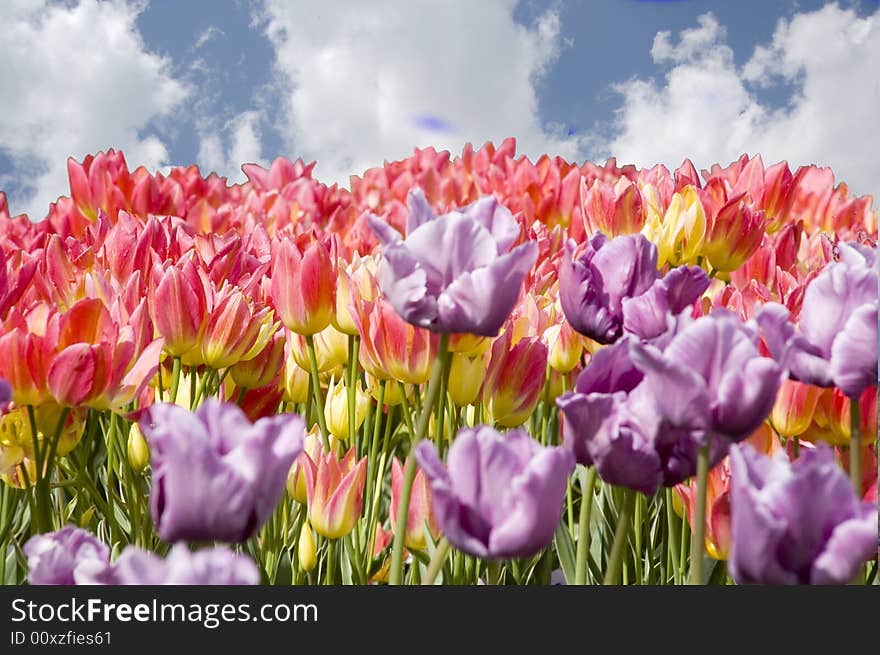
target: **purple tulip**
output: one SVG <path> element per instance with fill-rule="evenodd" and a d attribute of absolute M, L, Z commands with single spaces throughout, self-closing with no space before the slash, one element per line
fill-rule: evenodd
<path fill-rule="evenodd" d="M 731 449 L 731 527 L 732 539 L 728 569 L 737 583 L 780 584 L 847 584 L 865 561 L 876 555 L 878 542 L 878 516 L 876 503 L 860 502 L 845 474 L 836 463 L 831 448 L 821 443 L 814 449 L 805 451 L 791 464 L 782 452 L 772 459 L 757 452 L 748 444 Z"/>
<path fill-rule="evenodd" d="M 616 343 L 598 350 L 579 377 L 574 390 L 559 397 L 556 402 L 564 417 L 562 430 L 565 445 L 574 452 L 578 462 L 587 466 L 594 465 L 602 479 L 609 483 L 652 494 L 661 486 L 673 486 L 695 474 L 697 457 L 706 437 L 704 430 L 670 425 L 662 421 L 642 372 L 630 359 L 630 343 L 633 337 L 625 337 Z M 717 463 L 726 453 L 726 441 L 711 436 L 711 460 Z"/>
<path fill-rule="evenodd" d="M 298 415 L 284 414 L 260 419 L 252 424 L 238 406 L 208 398 L 194 414 L 174 404 L 152 404 L 139 424 L 150 445 L 153 474 L 151 509 L 160 537 L 167 542 L 182 540 L 243 542 L 255 533 L 271 514 L 284 492 L 287 475 L 294 459 L 302 452 L 304 423 Z"/>
<path fill-rule="evenodd" d="M 761 308 L 756 316 L 771 354 L 789 369 L 793 379 L 823 387 L 838 386 L 849 398 L 858 398 L 866 388 L 875 384 L 878 376 L 878 277 L 876 269 L 876 251 L 857 244 L 837 244 L 841 260 L 828 264 L 810 284 L 805 291 L 797 330 L 790 320 L 789 310 L 778 303 L 768 303 Z"/>
<path fill-rule="evenodd" d="M 489 196 L 460 209 L 436 216 L 419 188 L 410 190 L 405 240 L 386 222 L 374 216 L 368 216 L 369 224 L 381 243 L 383 256 L 378 273 L 380 287 L 398 314 L 409 323 L 441 333 L 469 333 L 486 336 L 496 336 L 518 299 L 524 277 L 537 261 L 538 245 L 531 241 L 510 249 L 519 235 L 519 226 L 508 209 Z"/>
<path fill-rule="evenodd" d="M 12 395 L 12 390 L 10 384 L 4 379 L 0 378 L 0 407 L 7 405 L 11 401 Z"/>
<path fill-rule="evenodd" d="M 577 462 L 587 466 L 595 465 L 600 476 L 607 482 L 653 494 L 662 480 L 661 463 L 653 444 L 656 425 L 649 412 L 644 417 L 632 411 L 628 403 L 629 393 L 641 383 L 644 374 L 632 364 L 629 356 L 627 340 L 623 339 L 615 344 L 598 350 L 579 377 L 574 391 L 563 394 L 556 402 L 564 417 L 562 429 L 564 443 L 575 455 Z"/>
<path fill-rule="evenodd" d="M 427 475 L 433 493 L 435 513 L 442 530 L 451 544 L 465 552 L 483 558 L 502 559 L 531 556 L 550 544 L 560 520 L 568 478 L 574 467 L 574 457 L 567 449 L 559 447 L 543 447 L 522 430 L 514 430 L 502 435 L 487 425 L 460 430 L 448 453 L 448 468 L 443 465 L 433 444 L 425 440 L 416 447 L 416 458 Z"/>
<path fill-rule="evenodd" d="M 758 349 L 758 334 L 751 324 L 743 324 L 734 314 L 717 309 L 713 314 L 699 318 L 682 329 L 662 352 L 653 345 L 631 342 L 630 351 L 634 364 L 645 373 L 644 394 L 652 400 L 661 421 L 660 431 L 670 430 L 701 431 L 736 442 L 747 438 L 768 416 L 774 404 L 778 389 L 786 375 L 785 370 L 773 359 L 762 356 Z"/>
<path fill-rule="evenodd" d="M 177 544 L 170 551 L 164 560 L 151 552 L 128 546 L 113 565 L 111 584 L 122 585 L 255 585 L 260 583 L 260 574 L 256 565 L 248 556 L 235 553 L 226 547 L 217 547 L 191 552 L 184 544 Z"/>
<path fill-rule="evenodd" d="M 675 331 L 678 317 L 684 312 L 686 316 L 693 303 L 706 291 L 711 282 L 703 268 L 682 266 L 671 270 L 661 279 L 656 280 L 646 292 L 638 296 L 625 298 L 622 302 L 623 326 L 624 331 L 631 333 L 643 340 L 655 340 L 665 334 L 669 335 Z"/>
<path fill-rule="evenodd" d="M 626 330 L 644 339 L 655 339 L 668 329 L 671 315 L 677 315 L 691 305 L 708 287 L 710 282 L 704 270 L 696 267 L 682 267 L 674 269 L 661 279 L 657 266 L 657 247 L 640 234 L 620 236 L 610 240 L 602 233 L 595 233 L 589 240 L 582 255 L 575 260 L 576 243 L 570 239 L 566 244 L 564 258 L 559 270 L 560 303 L 567 319 L 576 331 L 603 344 L 614 343 Z"/>
<path fill-rule="evenodd" d="M 37 535 L 29 539 L 23 548 L 28 562 L 30 585 L 41 585 L 105 584 L 110 575 L 109 548 L 88 531 L 74 526 L 67 526 L 55 532 Z"/>

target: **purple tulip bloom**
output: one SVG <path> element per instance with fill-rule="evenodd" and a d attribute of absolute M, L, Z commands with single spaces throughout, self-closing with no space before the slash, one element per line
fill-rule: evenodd
<path fill-rule="evenodd" d="M 823 387 L 838 386 L 849 398 L 858 398 L 866 388 L 875 384 L 878 376 L 878 277 L 876 269 L 876 251 L 857 244 L 839 244 L 840 261 L 829 263 L 809 285 L 805 291 L 797 330 L 790 320 L 789 310 L 778 303 L 768 303 L 761 308 L 756 316 L 771 354 L 789 370 L 793 379 Z"/>
<path fill-rule="evenodd" d="M 662 423 L 661 430 L 703 431 L 736 442 L 747 438 L 768 416 L 774 404 L 778 389 L 786 375 L 785 370 L 773 359 L 762 356 L 758 349 L 758 334 L 751 324 L 744 324 L 734 315 L 723 310 L 717 310 L 708 316 L 701 317 L 682 329 L 662 352 L 653 345 L 631 342 L 630 351 L 634 364 L 645 373 L 644 393 L 652 399 Z"/>
<path fill-rule="evenodd" d="M 152 404 L 139 424 L 150 445 L 153 474 L 151 506 L 154 521 L 162 539 L 171 542 L 181 540 L 243 542 L 255 533 L 271 514 L 284 492 L 287 475 L 294 459 L 303 451 L 304 422 L 298 415 L 286 414 L 260 419 L 252 424 L 238 406 L 209 399 L 193 413 L 173 404 Z"/>
<path fill-rule="evenodd" d="M 805 451 L 791 464 L 782 453 L 772 459 L 757 452 L 747 444 L 731 449 L 731 527 L 732 539 L 728 569 L 738 584 L 847 584 L 865 561 L 876 555 L 878 542 L 878 517 L 876 504 L 860 501 L 845 474 L 836 463 L 831 448 L 821 443 L 814 449 Z"/>
<path fill-rule="evenodd" d="M 110 584 L 123 585 L 255 585 L 260 583 L 260 574 L 256 565 L 248 556 L 235 553 L 227 547 L 217 547 L 191 552 L 184 544 L 177 544 L 170 551 L 164 560 L 151 552 L 128 546 L 114 563 Z"/>
<path fill-rule="evenodd" d="M 519 235 L 519 226 L 508 209 L 498 203 L 494 197 L 485 197 L 463 208 L 436 216 L 419 188 L 410 190 L 405 240 L 386 222 L 374 216 L 368 216 L 369 224 L 381 243 L 383 256 L 378 273 L 380 287 L 398 314 L 409 323 L 441 333 L 469 333 L 486 336 L 496 336 L 518 299 L 524 277 L 537 261 L 538 245 L 531 241 L 510 249 Z"/>
<path fill-rule="evenodd" d="M 625 337 L 616 343 L 598 350 L 579 377 L 574 391 L 559 396 L 556 402 L 564 417 L 562 430 L 565 445 L 574 452 L 578 462 L 587 466 L 594 465 L 602 479 L 610 483 L 652 495 L 660 486 L 673 486 L 695 474 L 697 457 L 706 437 L 703 429 L 670 425 L 662 420 L 648 386 L 643 382 L 644 374 L 630 359 L 630 343 L 633 337 Z M 711 460 L 717 463 L 726 453 L 726 441 L 711 436 Z"/>
<path fill-rule="evenodd" d="M 657 247 L 640 234 L 620 236 L 610 240 L 602 233 L 595 233 L 589 240 L 582 255 L 575 260 L 576 243 L 570 239 L 566 244 L 564 258 L 559 270 L 560 303 L 567 319 L 576 331 L 605 345 L 617 340 L 625 330 L 645 339 L 655 339 L 668 329 L 670 316 L 680 313 L 693 303 L 709 286 L 709 279 L 704 270 L 694 267 L 682 267 L 674 269 L 661 279 L 657 266 Z"/>
<path fill-rule="evenodd" d="M 23 549 L 28 562 L 30 584 L 39 585 L 105 584 L 110 574 L 109 555 L 109 548 L 88 531 L 74 526 L 67 526 L 55 532 L 37 535 L 29 539 Z"/>
<path fill-rule="evenodd" d="M 0 407 L 7 405 L 11 401 L 12 395 L 12 390 L 10 384 L 4 379 L 0 378 Z"/>
<path fill-rule="evenodd" d="M 522 430 L 514 430 L 502 435 L 487 425 L 460 430 L 448 453 L 448 469 L 439 459 L 435 446 L 428 441 L 421 442 L 416 449 L 417 460 L 429 479 L 433 495 L 435 513 L 442 530 L 451 544 L 465 552 L 483 558 L 502 559 L 531 556 L 549 544 L 560 521 L 568 478 L 574 467 L 574 458 L 568 449 L 557 447 L 543 447 Z"/>
<path fill-rule="evenodd" d="M 669 335 L 675 331 L 679 315 L 688 310 L 710 285 L 710 280 L 703 268 L 682 266 L 671 270 L 661 279 L 656 280 L 648 290 L 639 296 L 624 298 L 622 302 L 623 330 L 631 333 L 643 340 L 655 340 L 665 334 Z"/>

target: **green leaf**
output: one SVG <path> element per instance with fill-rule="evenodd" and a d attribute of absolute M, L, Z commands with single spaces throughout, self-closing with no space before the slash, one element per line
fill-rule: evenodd
<path fill-rule="evenodd" d="M 575 573 L 576 569 L 575 564 L 575 550 L 573 542 L 569 533 L 561 520 L 555 532 L 555 539 L 556 549 L 566 582 L 568 584 L 573 584 L 575 580 Z"/>
<path fill-rule="evenodd" d="M 282 553 L 276 572 L 274 585 L 279 585 L 288 586 L 292 584 L 293 575 L 290 551 L 286 550 Z"/>

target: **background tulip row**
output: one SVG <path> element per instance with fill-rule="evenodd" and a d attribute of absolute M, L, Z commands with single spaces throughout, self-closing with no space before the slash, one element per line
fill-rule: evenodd
<path fill-rule="evenodd" d="M 279 158 L 267 169 L 245 163 L 246 184 L 232 185 L 193 166 L 164 174 L 128 169 L 122 153 L 111 151 L 68 162 L 70 189 L 39 222 L 10 214 L 0 198 L 0 581 L 49 584 L 586 583 L 877 583 L 877 213 L 868 197 L 853 197 L 828 168 L 765 166 L 759 156 L 698 173 L 689 160 L 676 169 L 570 163 L 545 156 L 532 164 L 510 140 L 456 156 L 428 149 L 352 178 L 349 190 L 314 180 L 311 165 Z"/>

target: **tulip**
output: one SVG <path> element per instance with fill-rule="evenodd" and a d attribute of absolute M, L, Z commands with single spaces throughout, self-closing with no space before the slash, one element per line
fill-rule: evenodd
<path fill-rule="evenodd" d="M 227 547 L 216 547 L 203 549 L 193 552 L 184 544 L 175 544 L 164 559 L 151 552 L 131 546 L 126 547 L 112 567 L 108 584 L 121 585 L 256 585 L 260 583 L 260 571 L 248 555 L 235 553 Z"/>
<path fill-rule="evenodd" d="M 110 549 L 86 530 L 72 526 L 67 526 L 58 531 L 34 536 L 25 543 L 23 550 L 28 562 L 28 577 L 31 585 L 70 585 L 83 584 L 109 577 L 109 565 Z"/>
<path fill-rule="evenodd" d="M 299 566 L 303 571 L 308 572 L 312 571 L 317 564 L 317 550 L 314 535 L 307 519 L 303 523 L 297 544 L 297 554 Z"/>
<path fill-rule="evenodd" d="M 456 405 L 463 406 L 471 404 L 476 401 L 488 371 L 489 361 L 489 356 L 488 352 L 474 356 L 458 352 L 452 353 L 448 383 L 448 390 L 450 397 Z"/>
<path fill-rule="evenodd" d="M 165 351 L 175 357 L 186 357 L 189 364 L 191 352 L 197 349 L 204 333 L 207 320 L 207 301 L 204 280 L 189 257 L 176 265 L 170 266 L 163 274 L 155 291 L 153 309 L 154 323 L 157 331 L 165 340 Z"/>
<path fill-rule="evenodd" d="M 356 462 L 356 452 L 353 445 L 340 461 L 333 451 L 325 454 L 321 452 L 314 463 L 314 468 L 306 468 L 306 477 L 308 497 L 308 516 L 312 526 L 318 534 L 330 539 L 338 539 L 350 533 L 360 517 L 362 509 L 362 497 L 366 476 L 366 457 Z"/>
<path fill-rule="evenodd" d="M 430 532 L 432 541 L 436 541 L 438 530 L 437 523 L 434 515 L 432 495 L 423 470 L 419 469 L 416 474 L 412 489 L 404 543 L 408 549 L 423 551 L 427 548 L 427 539 L 426 528 Z M 398 459 L 394 458 L 392 462 L 392 485 L 389 518 L 393 530 L 396 526 L 400 494 L 403 483 L 404 470 Z"/>
<path fill-rule="evenodd" d="M 149 463 L 150 457 L 149 447 L 137 423 L 133 423 L 130 428 L 126 446 L 128 460 L 131 467 L 135 472 L 141 473 L 145 470 Z"/>
<path fill-rule="evenodd" d="M 0 445 L 8 448 L 21 449 L 23 457 L 34 458 L 33 446 L 34 438 L 28 411 L 23 407 L 17 407 L 0 417 Z M 82 436 L 86 420 L 87 410 L 79 407 L 68 411 L 65 421 L 58 436 L 56 454 L 60 456 L 67 455 L 79 442 Z M 37 431 L 36 440 L 40 447 L 44 449 L 46 440 L 55 436 L 64 408 L 57 404 L 49 402 L 35 407 L 33 411 Z"/>
<path fill-rule="evenodd" d="M 110 310 L 98 298 L 83 298 L 64 313 L 53 313 L 49 316 L 40 356 L 44 363 L 49 362 L 46 373 L 47 387 L 58 404 L 69 406 L 85 405 L 97 409 L 119 409 L 133 400 L 153 377 L 159 365 L 159 354 L 163 346 L 162 338 L 150 341 L 154 330 L 143 300 L 126 318 L 119 303 L 115 302 Z"/>
<path fill-rule="evenodd" d="M 566 244 L 564 259 L 559 269 L 559 295 L 562 308 L 567 320 L 576 331 L 603 344 L 611 343 L 621 336 L 623 325 L 623 298 L 641 295 L 648 290 L 659 276 L 657 268 L 657 248 L 641 235 L 628 235 L 609 240 L 599 232 L 590 238 L 583 255 L 575 259 L 576 243 L 570 239 Z"/>
<path fill-rule="evenodd" d="M 491 196 L 483 198 L 468 206 L 441 216 L 435 215 L 421 191 L 413 188 L 408 197 L 407 235 L 405 239 L 384 221 L 372 215 L 368 218 L 370 226 L 382 245 L 383 258 L 378 271 L 380 287 L 397 313 L 409 323 L 441 333 L 471 333 L 484 336 L 496 336 L 516 303 L 524 277 L 536 262 L 538 251 L 535 242 L 528 242 L 510 249 L 518 237 L 519 228 L 511 213 Z"/>
<path fill-rule="evenodd" d="M 336 276 L 334 248 L 328 248 L 322 241 L 313 241 L 307 244 L 300 239 L 298 243 L 287 237 L 273 242 L 270 294 L 280 320 L 291 331 L 305 336 L 314 335 L 328 326 L 335 314 L 336 298 Z"/>
<path fill-rule="evenodd" d="M 578 366 L 584 349 L 583 341 L 567 321 L 552 325 L 544 331 L 543 337 L 548 345 L 548 363 L 553 370 L 562 373 L 568 373 Z"/>
<path fill-rule="evenodd" d="M 340 440 L 349 440 L 349 418 L 348 395 L 346 386 L 341 380 L 337 383 L 332 377 L 328 390 L 324 407 L 325 420 L 328 429 L 333 436 Z M 356 432 L 360 428 L 365 419 L 368 406 L 370 402 L 369 396 L 364 392 L 358 380 L 355 391 L 355 414 L 354 427 Z"/>
<path fill-rule="evenodd" d="M 227 368 L 238 362 L 252 359 L 264 349 L 276 331 L 277 325 L 273 321 L 272 309 L 265 307 L 259 308 L 247 300 L 240 290 L 226 283 L 215 299 L 215 305 L 210 315 L 201 345 L 201 352 L 204 363 L 215 370 Z"/>
<path fill-rule="evenodd" d="M 492 419 L 505 427 L 515 427 L 525 422 L 531 414 L 538 402 L 546 379 L 548 351 L 546 345 L 537 337 L 525 337 L 514 345 L 511 340 L 511 332 L 508 330 L 494 343 L 487 373 L 482 390 L 482 399 Z"/>
<path fill-rule="evenodd" d="M 786 374 L 785 370 L 772 359 L 761 356 L 757 346 L 758 336 L 752 327 L 742 324 L 736 316 L 723 310 L 717 310 L 710 315 L 699 318 L 678 333 L 662 353 L 655 346 L 630 342 L 630 353 L 635 365 L 645 373 L 645 390 L 653 400 L 662 422 L 671 429 L 702 430 L 735 442 L 746 438 L 766 419 L 773 407 L 777 392 Z"/>
<path fill-rule="evenodd" d="M 662 221 L 662 225 L 657 244 L 659 266 L 668 263 L 673 266 L 689 263 L 694 263 L 702 248 L 706 229 L 706 215 L 697 191 L 693 186 L 689 185 L 673 195 Z"/>
<path fill-rule="evenodd" d="M 255 533 L 273 512 L 283 492 L 286 477 L 292 463 L 302 450 L 303 420 L 296 415 L 286 414 L 258 420 L 252 424 L 237 406 L 209 398 L 193 413 L 172 404 L 162 403 L 150 406 L 139 423 L 151 450 L 152 478 L 151 509 L 158 533 L 164 541 L 173 542 L 178 540 L 243 542 Z"/>
<path fill-rule="evenodd" d="M 344 334 L 357 335 L 358 331 L 357 325 L 353 318 L 350 307 L 356 302 L 355 298 L 370 302 L 374 301 L 378 295 L 378 284 L 375 280 L 375 273 L 376 267 L 375 260 L 371 256 L 361 257 L 355 253 L 350 264 L 346 265 L 340 260 L 337 284 L 335 316 L 333 320 L 334 327 Z"/>
<path fill-rule="evenodd" d="M 851 431 L 851 400 L 838 388 L 820 389 L 811 425 L 801 436 L 802 440 L 813 442 L 823 441 L 834 446 L 850 445 Z M 876 385 L 865 389 L 859 399 L 859 416 L 860 420 L 859 433 L 863 444 L 869 444 L 876 438 L 878 427 L 878 391 Z"/>
<path fill-rule="evenodd" d="M 876 269 L 876 252 L 859 245 L 839 244 L 841 261 L 829 263 L 809 285 L 804 296 L 797 330 L 789 321 L 790 311 L 777 303 L 767 303 L 756 316 L 771 354 L 789 368 L 793 379 L 823 387 L 836 386 L 851 398 L 858 398 L 866 388 L 876 384 L 878 351 L 877 325 L 878 319 L 878 275 Z"/>
<path fill-rule="evenodd" d="M 597 179 L 587 190 L 586 178 L 581 179 L 580 195 L 581 209 L 587 234 L 591 235 L 600 231 L 609 237 L 637 233 L 642 229 L 646 220 L 646 212 L 639 187 L 626 178 L 622 177 L 613 185 Z"/>
<path fill-rule="evenodd" d="M 773 428 L 782 437 L 797 437 L 806 431 L 812 421 L 821 390 L 814 386 L 791 380 L 785 380 L 780 387 L 770 418 Z"/>
<path fill-rule="evenodd" d="M 646 341 L 655 340 L 665 334 L 671 337 L 674 332 L 681 314 L 693 305 L 709 287 L 710 281 L 706 273 L 700 268 L 683 266 L 671 270 L 661 279 L 656 280 L 646 292 L 640 295 L 626 298 L 622 300 L 623 329 Z"/>
<path fill-rule="evenodd" d="M 348 363 L 348 337 L 331 325 L 319 332 L 313 336 L 315 348 L 317 368 L 321 374 Z M 298 366 L 308 372 L 310 366 L 306 338 L 289 330 L 285 330 L 289 350 L 291 355 Z"/>
<path fill-rule="evenodd" d="M 0 336 L 0 376 L 9 382 L 12 390 L 12 399 L 19 405 L 37 405 L 51 399 L 46 380 L 50 356 L 44 344 L 44 338 L 18 327 L 15 327 Z"/>
<path fill-rule="evenodd" d="M 267 386 L 278 378 L 281 371 L 284 359 L 285 341 L 283 330 L 277 330 L 271 336 L 267 345 L 253 358 L 236 362 L 230 369 L 231 376 L 236 385 L 242 388 L 255 389 Z"/>
<path fill-rule="evenodd" d="M 422 384 L 428 380 L 438 345 L 438 336 L 425 329 L 416 327 L 401 318 L 386 299 L 380 297 L 373 303 L 364 301 L 358 305 L 354 316 L 361 338 L 359 360 L 364 369 L 375 378 L 396 380 L 409 384 Z"/>
<path fill-rule="evenodd" d="M 861 502 L 842 469 L 835 463 L 833 451 L 822 443 L 814 449 L 804 451 L 796 461 L 790 463 L 782 453 L 773 458 L 766 458 L 747 445 L 731 449 L 731 514 L 732 540 L 728 569 L 738 584 L 847 584 L 865 561 L 876 555 L 878 539 L 877 504 Z"/>
<path fill-rule="evenodd" d="M 760 245 L 764 234 L 764 212 L 751 210 L 743 201 L 744 193 L 730 199 L 711 220 L 707 230 L 702 253 L 717 271 L 734 271 L 744 264 Z"/>
<path fill-rule="evenodd" d="M 466 553 L 482 558 L 501 559 L 530 557 L 551 543 L 562 513 L 563 501 L 569 476 L 574 468 L 574 458 L 567 449 L 560 447 L 543 447 L 522 430 L 515 430 L 502 435 L 486 425 L 460 430 L 449 451 L 447 467 L 442 464 L 433 443 L 423 440 L 416 448 L 416 457 L 430 482 L 437 521 L 443 533 L 452 545 Z"/>
<path fill-rule="evenodd" d="M 636 412 L 629 411 L 628 396 L 642 381 L 644 375 L 633 364 L 629 357 L 628 338 L 613 345 L 598 350 L 577 380 L 575 390 L 562 395 L 556 402 L 563 416 L 562 429 L 564 444 L 575 455 L 577 462 L 588 466 L 595 465 L 602 479 L 610 483 L 650 493 L 654 493 L 664 480 L 663 466 L 654 444 L 654 425 Z"/>
<path fill-rule="evenodd" d="M 310 432 L 306 433 L 303 442 L 303 452 L 296 458 L 289 471 L 286 483 L 287 493 L 301 504 L 306 505 L 308 501 L 307 480 L 307 469 L 312 469 L 311 473 L 314 473 L 315 462 L 321 457 L 321 442 L 316 427 Z M 335 444 L 331 440 L 331 447 L 335 448 Z"/>
<path fill-rule="evenodd" d="M 284 400 L 288 402 L 297 403 L 304 403 L 309 401 L 310 376 L 309 372 L 298 366 L 291 357 L 286 354 L 284 364 L 282 371 L 282 385 L 284 392 Z M 287 347 L 285 344 L 285 353 L 287 353 Z"/>

